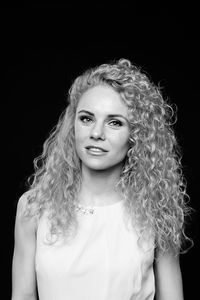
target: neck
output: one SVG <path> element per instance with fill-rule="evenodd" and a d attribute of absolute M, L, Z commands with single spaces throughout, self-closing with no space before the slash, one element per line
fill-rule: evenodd
<path fill-rule="evenodd" d="M 84 204 L 91 205 L 99 205 L 110 204 L 119 200 L 119 192 L 116 187 L 116 184 L 119 179 L 121 167 L 117 170 L 111 170 L 113 169 L 105 170 L 93 170 L 83 167 L 82 168 L 82 184 L 80 192 L 80 199 Z"/>

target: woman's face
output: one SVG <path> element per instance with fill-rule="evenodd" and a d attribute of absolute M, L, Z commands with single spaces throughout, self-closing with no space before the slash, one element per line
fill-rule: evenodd
<path fill-rule="evenodd" d="M 119 94 L 115 90 L 108 86 L 99 85 L 89 89 L 81 96 L 77 107 L 75 121 L 75 139 L 77 154 L 82 162 L 82 166 L 94 170 L 104 170 L 112 168 L 121 168 L 127 153 L 129 146 L 129 132 L 128 109 L 124 102 L 121 99 Z"/>

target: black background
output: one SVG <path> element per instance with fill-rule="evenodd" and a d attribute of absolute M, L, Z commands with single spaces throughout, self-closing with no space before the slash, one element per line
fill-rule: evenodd
<path fill-rule="evenodd" d="M 16 5 L 9 4 L 2 9 L 1 30 L 2 52 L 1 57 L 2 61 L 3 84 L 1 92 L 2 140 L 2 147 L 5 152 L 2 156 L 2 167 L 5 163 L 3 174 L 1 222 L 3 237 L 2 241 L 4 274 L 3 279 L 5 290 L 4 299 L 9 299 L 11 290 L 11 268 L 13 248 L 13 234 L 16 202 L 25 189 L 25 180 L 33 171 L 33 159 L 41 153 L 43 143 L 52 127 L 56 124 L 59 116 L 65 107 L 66 94 L 73 80 L 81 73 L 89 67 L 121 58 L 127 58 L 145 71 L 155 83 L 163 87 L 163 95 L 178 106 L 178 120 L 175 126 L 176 134 L 182 150 L 183 156 L 182 161 L 184 174 L 188 183 L 188 193 L 190 197 L 190 205 L 196 210 L 188 227 L 188 234 L 194 239 L 194 246 L 187 254 L 181 255 L 181 262 L 185 299 L 196 299 L 198 292 L 198 288 L 199 242 L 199 184 L 198 180 L 199 144 L 199 75 L 198 20 L 197 9 L 192 2 L 184 6 L 182 4 L 178 6 L 162 4 L 147 7 L 145 3 L 129 2 L 123 4 L 115 3 L 109 6 L 106 2 L 86 4 L 75 2 L 66 4 L 59 2 L 28 1 L 21 4 Z"/>

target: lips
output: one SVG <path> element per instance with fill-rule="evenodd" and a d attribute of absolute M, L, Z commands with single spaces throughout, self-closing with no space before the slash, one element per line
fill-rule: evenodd
<path fill-rule="evenodd" d="M 86 149 L 88 150 L 95 151 L 99 152 L 97 151 L 105 152 L 109 152 L 103 148 L 94 146 L 90 145 L 92 146 L 87 146 Z"/>

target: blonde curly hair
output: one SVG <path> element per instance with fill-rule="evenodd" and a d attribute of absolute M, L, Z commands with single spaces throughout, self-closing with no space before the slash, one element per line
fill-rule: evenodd
<path fill-rule="evenodd" d="M 172 127 L 176 115 L 172 106 L 163 99 L 160 89 L 152 83 L 145 73 L 126 59 L 120 59 L 119 61 L 101 65 L 86 71 L 75 79 L 68 93 L 68 104 L 55 127 L 44 144 L 42 154 L 34 160 L 35 172 L 29 178 L 28 204 L 26 214 L 28 216 L 36 215 L 41 216 L 46 209 L 50 211 L 49 218 L 51 222 L 51 233 L 56 235 L 60 233 L 68 235 L 78 226 L 75 205 L 78 201 L 77 195 L 81 185 L 81 165 L 75 147 L 74 120 L 79 99 L 84 92 L 92 87 L 103 84 L 110 86 L 119 93 L 128 107 L 130 127 L 130 145 L 120 177 L 118 184 L 124 194 L 127 211 L 132 221 L 133 226 L 139 226 L 141 232 L 146 232 L 150 227 L 155 237 L 155 246 L 163 251 L 173 250 L 177 253 L 184 248 L 185 242 L 190 239 L 185 235 L 185 218 L 190 214 L 190 208 L 187 203 L 189 198 L 186 192 L 186 183 L 183 176 L 182 171 L 180 150 Z"/>

